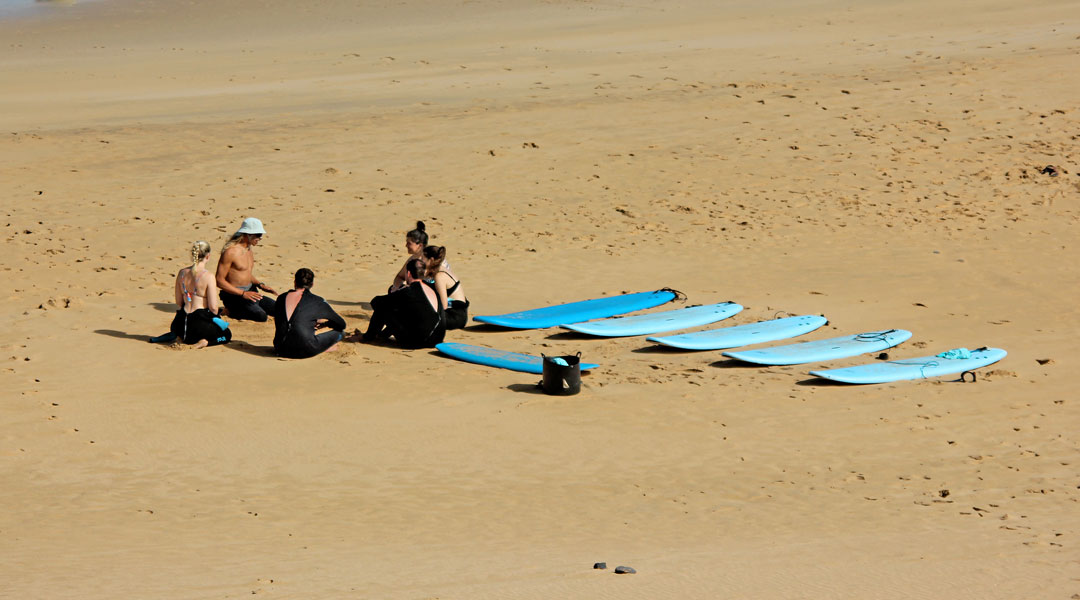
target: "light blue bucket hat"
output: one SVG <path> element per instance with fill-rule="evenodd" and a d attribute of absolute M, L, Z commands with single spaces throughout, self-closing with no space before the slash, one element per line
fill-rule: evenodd
<path fill-rule="evenodd" d="M 244 219 L 240 228 L 234 235 L 246 234 L 257 235 L 265 235 L 265 230 L 262 223 L 258 218 L 249 217 Z"/>

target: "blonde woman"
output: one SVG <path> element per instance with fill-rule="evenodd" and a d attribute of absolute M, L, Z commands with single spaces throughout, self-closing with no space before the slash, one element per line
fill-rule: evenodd
<path fill-rule="evenodd" d="M 214 275 L 208 272 L 206 266 L 211 250 L 210 245 L 204 241 L 196 241 L 190 251 L 191 266 L 181 269 L 177 274 L 175 284 L 175 299 L 178 309 L 170 328 L 171 333 L 184 343 L 194 345 L 198 348 L 227 343 L 231 340 L 231 332 L 228 328 L 228 323 L 217 316 L 218 310 L 217 286 Z"/>

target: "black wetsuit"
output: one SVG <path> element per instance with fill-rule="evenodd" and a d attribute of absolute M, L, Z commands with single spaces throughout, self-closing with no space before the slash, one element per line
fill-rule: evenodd
<path fill-rule="evenodd" d="M 453 285 L 445 291 L 448 298 L 448 306 L 445 310 L 446 326 L 447 330 L 464 328 L 468 320 L 468 309 L 470 305 L 469 300 L 458 300 L 449 298 L 460 286 L 460 280 L 455 280 Z"/>
<path fill-rule="evenodd" d="M 373 312 L 368 329 L 363 336 L 366 341 L 374 339 L 386 330 L 386 334 L 393 335 L 399 344 L 407 348 L 432 347 L 443 341 L 446 328 L 445 312 L 441 307 L 437 310 L 433 308 L 422 286 L 431 284 L 415 281 L 406 287 L 392 293 L 374 297 L 371 302 Z"/>
<path fill-rule="evenodd" d="M 342 339 L 342 333 L 346 326 L 345 322 L 329 305 L 324 299 L 307 290 L 303 293 L 290 318 L 286 318 L 286 294 L 279 295 L 274 310 L 275 328 L 274 347 L 279 355 L 289 358 L 308 358 L 321 353 Z M 315 335 L 316 322 L 323 318 L 332 330 Z"/>
<path fill-rule="evenodd" d="M 227 343 L 231 340 L 231 331 L 225 321 L 217 317 L 206 308 L 198 309 L 187 314 L 182 307 L 177 312 L 170 326 L 170 331 L 185 344 L 195 344 L 203 339 L 207 340 L 209 346 Z"/>
<path fill-rule="evenodd" d="M 269 315 L 275 314 L 275 301 L 264 295 L 258 302 L 245 299 L 242 295 L 230 294 L 223 289 L 219 291 L 219 296 L 230 318 L 238 320 L 249 320 L 259 322 L 266 322 Z M 235 286 L 244 291 L 252 290 L 253 286 Z"/>

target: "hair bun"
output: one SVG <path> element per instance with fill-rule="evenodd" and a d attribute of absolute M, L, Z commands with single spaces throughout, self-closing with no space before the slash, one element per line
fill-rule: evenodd
<path fill-rule="evenodd" d="M 425 232 L 425 225 L 423 221 L 417 221 L 416 225 L 416 229 L 421 232 Z"/>

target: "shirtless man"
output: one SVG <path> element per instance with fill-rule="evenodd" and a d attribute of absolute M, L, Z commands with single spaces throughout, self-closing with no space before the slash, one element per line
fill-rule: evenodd
<path fill-rule="evenodd" d="M 267 321 L 268 315 L 273 315 L 275 302 L 272 298 L 263 296 L 259 290 L 276 295 L 276 291 L 258 280 L 253 274 L 254 258 L 252 250 L 259 242 L 265 231 L 260 219 L 249 217 L 244 220 L 240 228 L 225 245 L 220 256 L 216 271 L 216 280 L 222 302 L 232 319 L 244 319 L 261 322 Z"/>

